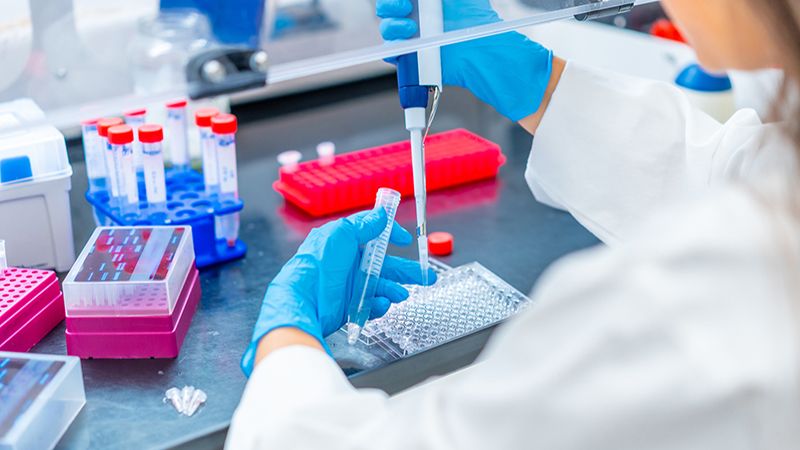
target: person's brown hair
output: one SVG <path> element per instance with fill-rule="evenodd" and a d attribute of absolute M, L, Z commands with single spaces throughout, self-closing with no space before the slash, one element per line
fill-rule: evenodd
<path fill-rule="evenodd" d="M 762 15 L 778 47 L 778 50 L 783 57 L 783 68 L 786 74 L 781 92 L 777 99 L 773 109 L 774 119 L 781 122 L 785 128 L 788 135 L 793 141 L 798 152 L 800 152 L 800 0 L 762 0 L 751 3 L 757 13 Z"/>

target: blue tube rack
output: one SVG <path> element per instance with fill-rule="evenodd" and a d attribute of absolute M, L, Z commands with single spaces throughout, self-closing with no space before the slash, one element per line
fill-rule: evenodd
<path fill-rule="evenodd" d="M 131 213 L 123 216 L 118 208 L 111 208 L 108 191 L 86 192 L 85 197 L 95 210 L 95 217 L 102 224 L 113 224 L 123 226 L 154 225 L 186 225 L 192 227 L 196 264 L 199 269 L 241 258 L 246 254 L 247 247 L 241 240 L 237 240 L 233 246 L 229 246 L 225 240 L 216 238 L 214 218 L 239 212 L 244 208 L 242 200 L 220 200 L 216 194 L 209 195 L 205 193 L 205 188 L 202 174 L 192 170 L 180 172 L 167 168 L 166 176 L 167 198 L 167 212 L 148 211 L 146 202 L 141 202 L 139 214 Z M 140 179 L 139 184 L 140 198 L 145 198 L 144 182 Z"/>

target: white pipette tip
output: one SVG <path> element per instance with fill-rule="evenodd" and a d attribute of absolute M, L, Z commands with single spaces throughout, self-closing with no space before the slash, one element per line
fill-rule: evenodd
<path fill-rule="evenodd" d="M 349 345 L 354 345 L 358 340 L 360 336 L 362 328 L 358 325 L 354 323 L 347 323 L 347 340 Z"/>
<path fill-rule="evenodd" d="M 295 150 L 290 150 L 288 151 L 284 151 L 277 155 L 277 160 L 280 165 L 287 171 L 292 172 L 296 170 L 299 163 L 302 159 L 302 155 L 299 151 Z"/>
<path fill-rule="evenodd" d="M 0 275 L 2 275 L 7 268 L 7 263 L 5 247 L 5 242 L 4 240 L 0 240 Z"/>

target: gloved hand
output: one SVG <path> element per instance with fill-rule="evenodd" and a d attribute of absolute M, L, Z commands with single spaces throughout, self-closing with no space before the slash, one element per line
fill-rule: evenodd
<path fill-rule="evenodd" d="M 274 329 L 284 327 L 295 327 L 315 337 L 327 349 L 324 339 L 344 325 L 357 270 L 365 244 L 380 235 L 386 225 L 387 216 L 384 208 L 377 208 L 371 211 L 359 213 L 327 224 L 312 231 L 296 252 L 268 286 L 250 344 L 243 357 L 241 365 L 247 377 L 252 373 L 258 344 L 262 337 Z M 383 316 L 388 310 L 391 304 L 405 300 L 409 292 L 399 284 L 421 284 L 423 280 L 419 262 L 386 255 L 376 293 L 372 303 L 371 318 Z M 406 246 L 412 242 L 412 236 L 395 222 L 390 237 L 390 243 Z M 436 274 L 431 270 L 429 274 L 431 282 L 435 282 Z"/>
<path fill-rule="evenodd" d="M 517 32 L 510 32 L 442 47 L 443 84 L 467 88 L 481 100 L 489 104 L 511 120 L 518 121 L 536 112 L 542 103 L 552 72 L 552 52 Z M 444 31 L 457 30 L 501 21 L 488 0 L 443 0 Z M 377 15 L 382 18 L 380 28 L 383 38 L 388 41 L 413 38 L 418 32 L 417 23 L 408 17 L 413 7 L 411 0 L 377 0 Z"/>

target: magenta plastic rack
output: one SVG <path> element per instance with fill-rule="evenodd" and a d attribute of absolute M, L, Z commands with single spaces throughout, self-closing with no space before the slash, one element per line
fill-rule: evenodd
<path fill-rule="evenodd" d="M 173 358 L 177 357 L 198 305 L 201 294 L 198 271 L 192 263 L 192 268 L 188 275 L 171 315 L 155 316 L 89 316 L 67 317 L 66 322 L 67 327 L 66 336 L 67 354 L 83 358 L 116 359 Z"/>
<path fill-rule="evenodd" d="M 58 325 L 65 317 L 63 297 L 55 272 L 33 269 L 7 268 L 0 275 L 0 350 L 4 351 L 25 352 L 29 350 Z"/>

